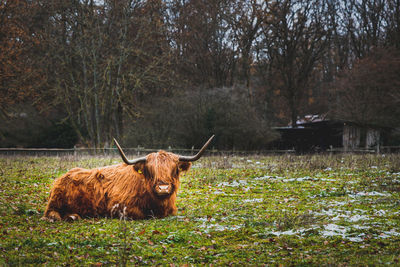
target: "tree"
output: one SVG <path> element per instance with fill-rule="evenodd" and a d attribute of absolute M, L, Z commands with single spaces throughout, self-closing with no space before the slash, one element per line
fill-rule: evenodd
<path fill-rule="evenodd" d="M 230 13 L 230 0 L 214 0 L 210 1 L 200 0 L 191 0 L 189 1 L 175 1 L 170 5 L 173 43 L 175 50 L 177 61 L 177 67 L 181 77 L 185 80 L 190 87 L 195 86 L 208 88 L 233 85 L 233 74 L 235 66 L 235 53 L 230 40 L 231 30 L 226 20 Z"/>
<path fill-rule="evenodd" d="M 385 13 L 385 17 L 386 31 L 385 29 L 387 41 L 389 45 L 394 47 L 398 50 L 400 50 L 400 1 L 398 0 L 388 0 L 387 3 Z"/>
<path fill-rule="evenodd" d="M 383 127 L 396 127 L 400 126 L 400 96 L 399 98 L 400 79 L 399 75 L 400 71 L 400 53 L 393 49 L 388 50 L 377 49 L 368 56 L 355 62 L 353 68 L 343 71 L 335 83 L 333 89 L 333 94 L 336 99 L 335 105 L 332 111 L 335 117 L 342 120 L 355 122 L 361 125 L 373 125 Z"/>
<path fill-rule="evenodd" d="M 251 78 L 250 68 L 255 63 L 253 55 L 254 45 L 261 34 L 261 27 L 264 17 L 268 15 L 267 11 L 268 7 L 268 1 L 261 2 L 254 0 L 248 1 L 244 0 L 234 1 L 232 8 L 233 12 L 226 17 L 232 29 L 232 41 L 236 44 L 238 51 L 238 60 L 241 66 L 241 70 L 239 72 L 241 75 L 237 82 L 244 82 L 250 103 L 253 103 L 254 93 L 250 84 Z"/>
<path fill-rule="evenodd" d="M 379 46 L 384 42 L 384 16 L 386 1 L 384 0 L 362 0 L 360 1 L 352 0 L 350 1 L 346 1 L 344 9 L 344 23 L 350 37 L 352 48 L 355 58 L 361 58 L 368 55 L 370 51 Z"/>
<path fill-rule="evenodd" d="M 47 60 L 52 63 L 48 65 L 48 86 L 53 89 L 47 92 L 52 99 L 53 105 L 63 105 L 73 126 L 82 142 L 93 147 L 106 147 L 111 143 L 112 137 L 122 136 L 124 115 L 130 118 L 136 117 L 139 111 L 136 106 L 140 97 L 167 90 L 172 82 L 173 76 L 168 72 L 171 56 L 163 19 L 165 10 L 161 1 L 144 1 L 123 0 L 119 1 L 105 1 L 103 5 L 93 1 L 80 1 L 48 3 L 52 11 L 52 15 L 47 25 L 47 41 L 48 49 Z"/>
<path fill-rule="evenodd" d="M 142 117 L 138 119 L 129 126 L 131 133 L 125 142 L 136 145 L 167 148 L 168 146 L 179 147 L 201 147 L 202 143 L 206 137 L 214 134 L 218 137 L 213 142 L 213 146 L 219 149 L 251 149 L 255 150 L 265 148 L 270 141 L 277 137 L 276 133 L 270 128 L 269 122 L 261 117 L 253 106 L 242 103 L 247 94 L 243 88 L 233 87 L 226 87 L 222 88 L 203 88 L 186 92 L 177 92 L 171 97 L 154 97 L 141 104 L 147 107 Z M 158 108 L 153 108 L 156 104 Z"/>
<path fill-rule="evenodd" d="M 264 39 L 262 49 L 264 58 L 264 62 L 267 66 L 267 71 L 263 74 L 268 76 L 266 80 L 270 82 L 270 88 L 276 92 L 276 95 L 282 96 L 290 113 L 291 122 L 293 127 L 296 127 L 296 122 L 302 106 L 309 90 L 312 85 L 311 82 L 313 78 L 317 63 L 324 53 L 329 41 L 329 33 L 326 28 L 327 23 L 326 18 L 326 5 L 320 1 L 289 1 L 285 0 L 283 1 L 276 1 L 270 8 L 271 16 L 265 18 L 263 25 L 263 37 Z"/>
<path fill-rule="evenodd" d="M 43 81 L 43 73 L 39 66 L 41 61 L 39 57 L 35 54 L 38 50 L 41 41 L 40 36 L 40 32 L 37 26 L 40 19 L 38 13 L 40 8 L 38 4 L 30 1 L 20 0 L 7 1 L 5 0 L 0 0 L 0 116 L 4 119 L 9 111 L 9 109 L 18 103 L 34 97 L 39 93 L 37 89 Z"/>

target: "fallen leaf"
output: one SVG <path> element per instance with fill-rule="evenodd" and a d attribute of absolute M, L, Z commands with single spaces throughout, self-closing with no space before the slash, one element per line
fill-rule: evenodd
<path fill-rule="evenodd" d="M 152 234 L 154 235 L 157 234 L 161 234 L 163 233 L 157 230 L 153 230 Z"/>

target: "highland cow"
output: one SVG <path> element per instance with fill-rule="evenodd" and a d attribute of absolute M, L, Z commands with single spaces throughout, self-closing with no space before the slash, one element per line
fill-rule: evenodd
<path fill-rule="evenodd" d="M 212 136 L 195 156 L 183 156 L 163 151 L 151 153 L 146 156 L 129 161 L 116 140 L 114 140 L 124 163 L 93 169 L 74 168 L 54 181 L 43 219 L 51 221 L 68 220 L 75 220 L 84 217 L 119 217 L 121 213 L 128 218 L 133 219 L 160 218 L 176 214 L 177 210 L 175 202 L 180 183 L 179 179 L 182 172 L 189 170 L 193 161 L 198 160 L 202 155 L 214 136 Z"/>

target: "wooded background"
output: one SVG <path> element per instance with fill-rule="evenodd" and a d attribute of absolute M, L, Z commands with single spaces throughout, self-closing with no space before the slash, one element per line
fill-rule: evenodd
<path fill-rule="evenodd" d="M 212 133 L 218 136 L 213 146 L 222 149 L 263 149 L 278 135 L 271 126 L 295 125 L 298 117 L 308 114 L 326 114 L 331 118 L 353 121 L 361 125 L 397 128 L 400 123 L 400 0 L 354 0 L 346 1 L 324 0 L 263 1 L 257 0 L 97 0 L 73 0 L 65 1 L 43 0 L 0 0 L 0 147 L 72 147 L 76 145 L 99 148 L 111 146 L 114 136 L 126 146 L 169 147 L 199 147 Z"/>

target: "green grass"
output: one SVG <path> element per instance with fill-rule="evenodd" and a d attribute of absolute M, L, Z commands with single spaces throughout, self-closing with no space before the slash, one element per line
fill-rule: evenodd
<path fill-rule="evenodd" d="M 181 178 L 182 183 L 177 202 L 178 215 L 161 219 L 130 221 L 102 218 L 86 219 L 72 223 L 68 222 L 49 223 L 41 220 L 52 181 L 69 169 L 77 166 L 90 168 L 119 163 L 119 158 L 50 158 L 4 157 L 0 159 L 0 265 L 108 265 L 204 265 L 263 265 L 385 265 L 400 265 L 400 155 L 345 155 L 283 156 L 216 157 L 204 158 L 194 164 L 193 168 Z"/>

